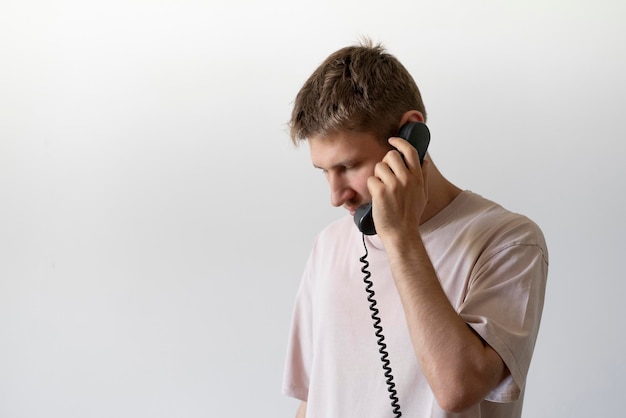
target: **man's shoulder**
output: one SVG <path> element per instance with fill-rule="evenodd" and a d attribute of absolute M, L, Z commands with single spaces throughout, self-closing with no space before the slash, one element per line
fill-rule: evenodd
<path fill-rule="evenodd" d="M 531 219 L 527 216 L 508 209 L 493 201 L 474 193 L 470 193 L 465 206 L 461 212 L 462 214 L 460 221 L 466 223 L 466 227 L 474 234 L 485 235 L 489 236 L 490 240 L 502 243 L 536 245 L 546 250 L 545 239 L 541 228 Z"/>
<path fill-rule="evenodd" d="M 507 226 L 518 226 L 530 229 L 540 229 L 538 225 L 531 219 L 527 216 L 504 207 L 500 204 L 476 194 L 472 193 L 471 198 L 474 208 L 474 212 L 478 221 L 490 223 L 501 224 Z"/>

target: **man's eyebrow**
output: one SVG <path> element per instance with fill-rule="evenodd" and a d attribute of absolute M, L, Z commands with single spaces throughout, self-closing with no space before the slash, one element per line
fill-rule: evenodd
<path fill-rule="evenodd" d="M 338 162 L 332 165 L 330 168 L 340 168 L 351 167 L 357 164 L 357 160 L 353 159 L 348 159 L 350 160 L 346 160 Z M 317 169 L 326 170 L 325 168 L 318 166 L 314 163 L 313 162 L 313 167 Z"/>

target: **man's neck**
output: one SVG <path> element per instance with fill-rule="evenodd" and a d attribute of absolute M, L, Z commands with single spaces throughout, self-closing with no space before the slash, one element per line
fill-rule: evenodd
<path fill-rule="evenodd" d="M 423 224 L 449 205 L 463 190 L 446 179 L 441 174 L 432 162 L 430 162 L 428 177 L 428 201 L 421 218 L 420 223 Z"/>

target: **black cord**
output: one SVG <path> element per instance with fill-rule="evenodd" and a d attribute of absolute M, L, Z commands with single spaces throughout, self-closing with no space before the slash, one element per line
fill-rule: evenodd
<path fill-rule="evenodd" d="M 390 398 L 395 417 L 401 417 L 399 401 L 393 380 L 392 370 L 390 366 L 390 362 L 388 358 L 387 346 L 384 342 L 383 328 L 380 324 L 381 321 L 378 308 L 376 308 L 377 303 L 375 299 L 375 293 L 372 288 L 373 284 L 370 278 L 372 274 L 368 271 L 369 263 L 367 260 L 368 252 L 365 240 L 365 234 L 363 234 L 363 245 L 366 253 L 359 259 L 363 264 L 361 270 L 364 274 L 363 280 L 366 285 L 367 299 L 370 303 L 369 308 L 372 313 L 371 317 L 374 321 L 373 325 L 374 327 L 382 363 Z"/>

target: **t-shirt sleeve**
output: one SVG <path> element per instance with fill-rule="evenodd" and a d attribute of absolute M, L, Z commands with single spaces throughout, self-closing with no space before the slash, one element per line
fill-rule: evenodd
<path fill-rule="evenodd" d="M 311 367 L 313 359 L 312 302 L 312 254 L 306 265 L 300 285 L 297 292 L 288 341 L 282 389 L 283 394 L 307 402 Z"/>
<path fill-rule="evenodd" d="M 494 402 L 511 402 L 517 400 L 525 387 L 526 378 L 539 328 L 543 306 L 548 266 L 547 253 L 544 246 L 536 244 L 525 244 L 514 243 L 484 255 L 477 265 L 468 288 L 466 297 L 458 312 L 462 318 L 499 354 L 511 374 L 487 395 L 486 400 Z"/>

